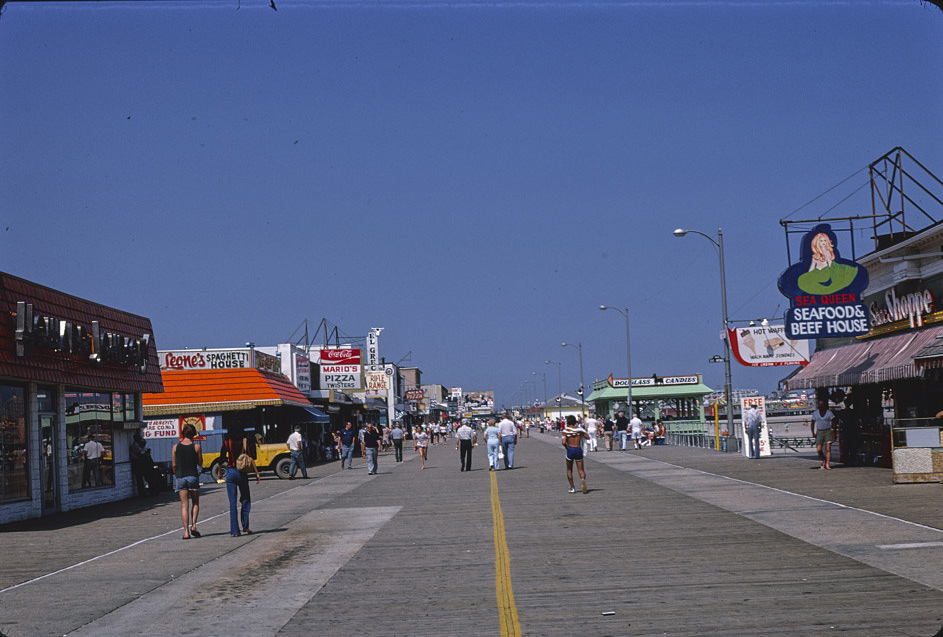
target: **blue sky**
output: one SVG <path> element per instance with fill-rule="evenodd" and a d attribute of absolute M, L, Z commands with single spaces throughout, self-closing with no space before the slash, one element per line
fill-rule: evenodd
<path fill-rule="evenodd" d="M 560 342 L 582 343 L 585 381 L 625 373 L 625 322 L 599 304 L 630 308 L 633 376 L 704 373 L 707 384 L 720 389 L 724 370 L 706 360 L 722 351 L 717 252 L 702 236 L 672 237 L 674 227 L 724 232 L 731 318 L 782 317 L 788 304 L 775 287 L 787 255 L 780 219 L 898 145 L 939 175 L 943 170 L 943 12 L 915 0 L 863 1 L 483 2 L 276 0 L 277 12 L 260 0 L 195 2 L 9 2 L 0 18 L 0 182 L 2 271 L 151 318 L 160 349 L 283 343 L 306 317 L 316 324 L 323 317 L 351 336 L 382 325 L 381 356 L 421 367 L 424 381 L 496 392 L 497 403 L 508 405 L 525 380 L 557 392 L 557 369 L 544 360 L 561 361 L 563 389 L 573 391 L 579 383 L 578 353 Z M 750 369 L 734 365 L 734 386 L 769 390 L 792 368 Z M 833 213 L 871 214 L 867 188 L 855 193 Z M 867 181 L 860 173 L 832 195 L 836 201 Z M 796 216 L 819 217 L 832 205 L 823 198 Z"/>

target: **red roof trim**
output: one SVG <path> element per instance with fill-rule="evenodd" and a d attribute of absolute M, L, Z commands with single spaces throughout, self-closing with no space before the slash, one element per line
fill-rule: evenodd
<path fill-rule="evenodd" d="M 263 402 L 308 407 L 313 406 L 309 399 L 283 375 L 266 373 L 256 369 L 239 368 L 224 370 L 164 370 L 163 375 L 164 393 L 144 393 L 143 398 L 144 407 L 176 405 L 186 405 L 190 406 L 201 404 L 235 402 Z"/>

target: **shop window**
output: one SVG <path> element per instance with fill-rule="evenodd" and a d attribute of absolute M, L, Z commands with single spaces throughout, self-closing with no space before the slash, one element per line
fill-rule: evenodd
<path fill-rule="evenodd" d="M 5 501 L 28 498 L 30 494 L 27 460 L 27 430 L 25 414 L 25 388 L 0 384 L 0 501 Z"/>
<path fill-rule="evenodd" d="M 58 412 L 58 407 L 56 403 L 56 397 L 55 388 L 53 387 L 39 386 L 37 395 L 38 411 L 41 412 Z"/>
<path fill-rule="evenodd" d="M 124 394 L 124 420 L 127 422 L 139 422 L 136 411 L 136 394 Z"/>
<path fill-rule="evenodd" d="M 68 483 L 70 491 L 97 486 L 114 486 L 114 465 L 113 442 L 115 415 L 113 399 L 115 395 L 108 393 L 67 391 L 65 395 L 66 409 L 66 432 L 69 451 L 68 458 Z"/>

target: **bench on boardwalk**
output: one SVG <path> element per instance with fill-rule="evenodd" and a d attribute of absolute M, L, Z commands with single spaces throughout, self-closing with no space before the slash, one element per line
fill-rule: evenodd
<path fill-rule="evenodd" d="M 789 449 L 797 452 L 801 448 L 815 448 L 815 439 L 810 437 L 798 437 L 776 436 L 770 436 L 769 441 L 771 450 L 776 448 L 783 449 Z"/>

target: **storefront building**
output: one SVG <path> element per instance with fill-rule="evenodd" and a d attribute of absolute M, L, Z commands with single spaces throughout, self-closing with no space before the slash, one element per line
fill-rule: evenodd
<path fill-rule="evenodd" d="M 169 460 L 169 447 L 178 439 L 180 427 L 184 422 L 190 422 L 208 438 L 204 446 L 208 452 L 217 453 L 221 444 L 221 438 L 211 433 L 229 430 L 252 431 L 259 444 L 284 444 L 295 425 L 301 426 L 307 441 L 319 443 L 329 420 L 328 416 L 316 408 L 300 390 L 282 373 L 279 358 L 248 348 L 165 351 L 158 352 L 164 385 L 164 393 L 144 393 L 143 398 L 143 412 L 147 420 L 146 436 L 155 461 Z M 307 446 L 309 461 L 317 460 L 320 453 L 320 444 Z"/>
<path fill-rule="evenodd" d="M 142 428 L 142 393 L 163 391 L 150 319 L 97 304 L 0 272 L 0 482 L 0 524 L 127 498 L 134 495 L 128 453 L 134 431 Z M 89 440 L 96 442 L 83 454 Z"/>
<path fill-rule="evenodd" d="M 616 379 L 612 377 L 593 383 L 593 390 L 587 400 L 595 405 L 596 413 L 599 417 L 614 417 L 618 411 L 625 410 L 627 417 L 631 418 L 632 414 L 637 413 L 642 420 L 651 422 L 662 420 L 670 433 L 673 429 L 672 423 L 678 421 L 704 422 L 703 398 L 714 390 L 704 384 L 701 373 L 683 376 L 645 377 L 632 379 L 632 408 L 626 411 L 627 386 L 626 379 Z"/>
<path fill-rule="evenodd" d="M 901 239 L 856 261 L 869 272 L 870 282 L 861 299 L 868 309 L 870 329 L 866 334 L 850 338 L 820 339 L 809 364 L 785 382 L 788 389 L 814 389 L 818 399 L 825 399 L 841 420 L 840 446 L 841 460 L 846 463 L 895 467 L 895 482 L 943 480 L 943 446 L 937 433 L 934 445 L 907 445 L 907 439 L 915 440 L 937 425 L 936 415 L 943 410 L 943 343 L 943 309 L 939 301 L 943 292 L 943 226 L 936 224 L 917 233 L 898 235 Z M 911 435 L 908 430 L 922 430 Z"/>

